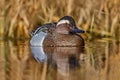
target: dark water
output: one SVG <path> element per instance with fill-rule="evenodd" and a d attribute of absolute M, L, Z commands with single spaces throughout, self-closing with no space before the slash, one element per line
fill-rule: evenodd
<path fill-rule="evenodd" d="M 114 40 L 97 40 L 99 41 L 87 42 L 86 41 L 86 45 L 83 47 L 43 47 L 45 48 L 37 47 L 31 47 L 29 43 L 29 41 L 0 41 L 0 80 L 120 80 L 120 43 L 119 43 Z"/>

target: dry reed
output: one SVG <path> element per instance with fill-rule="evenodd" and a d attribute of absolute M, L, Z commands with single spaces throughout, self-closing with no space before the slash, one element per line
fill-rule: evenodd
<path fill-rule="evenodd" d="M 50 0 L 9 0 L 8 0 L 0 0 L 4 2 L 1 2 L 6 4 L 2 6 L 0 6 L 2 8 L 1 11 L 4 12 L 4 16 L 2 15 L 0 15 L 2 17 L 2 21 L 1 22 L 1 18 L 0 19 L 1 23 L 4 23 L 3 24 L 0 29 L 0 33 L 3 35 L 5 35 L 11 38 L 19 38 L 17 39 L 24 38 L 29 38 L 29 34 L 31 30 L 35 27 L 36 27 L 36 24 L 40 24 L 40 25 L 44 23 L 57 21 L 59 18 L 65 15 L 69 15 L 74 17 L 78 26 L 89 32 L 89 33 L 92 33 L 92 36 L 91 34 L 87 37 L 94 36 L 108 36 L 117 37 L 117 39 L 119 39 L 120 31 L 120 0 L 108 0 L 110 1 L 104 0 L 91 0 L 93 1 L 85 0 L 65 0 L 67 1 L 59 0 Z M 6 21 L 2 22 L 4 20 Z"/>

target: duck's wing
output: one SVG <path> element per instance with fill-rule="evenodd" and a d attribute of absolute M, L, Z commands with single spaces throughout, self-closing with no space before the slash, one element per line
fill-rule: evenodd
<path fill-rule="evenodd" d="M 56 23 L 48 23 L 46 24 L 45 24 L 39 27 L 33 31 L 32 30 L 31 36 L 32 36 L 30 40 L 30 45 L 33 46 L 43 46 L 43 42 L 45 38 L 48 33 L 47 33 L 51 27 L 52 27 L 56 25 Z"/>
<path fill-rule="evenodd" d="M 56 26 L 56 22 L 52 23 L 48 23 L 44 24 L 41 26 L 37 28 L 31 32 L 31 36 L 35 36 L 33 35 L 37 34 L 42 31 L 42 32 L 46 32 L 44 33 L 48 32 L 49 28 L 55 26 Z"/>

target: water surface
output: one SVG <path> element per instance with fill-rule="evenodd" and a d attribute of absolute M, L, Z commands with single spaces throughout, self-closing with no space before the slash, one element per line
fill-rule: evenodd
<path fill-rule="evenodd" d="M 86 45 L 83 47 L 44 47 L 43 51 L 41 52 L 42 49 L 39 47 L 34 48 L 34 50 L 32 50 L 31 45 L 30 47 L 29 41 L 0 41 L 0 80 L 120 80 L 120 43 L 119 43 L 114 40 L 107 41 L 103 40 L 97 40 L 99 41 L 86 42 Z M 40 56 L 39 58 L 34 59 L 37 53 L 37 57 Z M 39 50 L 40 50 L 40 54 L 39 55 Z"/>

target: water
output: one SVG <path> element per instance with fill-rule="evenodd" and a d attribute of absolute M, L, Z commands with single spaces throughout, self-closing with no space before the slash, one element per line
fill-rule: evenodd
<path fill-rule="evenodd" d="M 40 47 L 32 47 L 30 46 L 29 41 L 0 41 L 0 80 L 120 80 L 120 43 L 118 43 L 114 40 L 107 41 L 105 40 L 97 40 L 99 41 L 87 42 L 86 41 L 86 45 L 83 47 L 44 47 L 43 49 Z M 34 55 L 35 57 L 35 58 L 33 57 Z M 40 55 L 39 53 L 40 51 Z"/>

